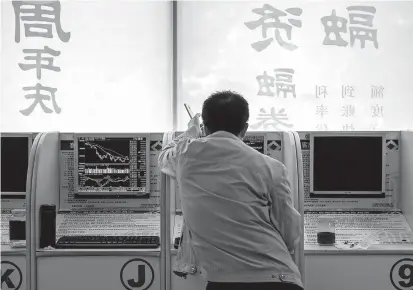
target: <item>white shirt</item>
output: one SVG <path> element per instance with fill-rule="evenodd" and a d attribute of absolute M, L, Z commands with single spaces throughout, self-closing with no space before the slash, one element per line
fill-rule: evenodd
<path fill-rule="evenodd" d="M 301 231 L 301 223 L 300 214 L 294 209 L 286 167 L 280 162 L 255 150 L 231 133 L 220 131 L 206 137 L 195 139 L 196 131 L 195 126 L 164 147 L 159 157 L 159 166 L 164 173 L 176 179 L 180 190 L 182 209 L 185 222 L 189 232 L 188 243 L 191 248 L 186 250 L 193 252 L 204 270 L 208 281 L 219 282 L 254 282 L 285 281 L 295 283 L 302 287 L 300 273 L 290 254 L 300 237 Z"/>

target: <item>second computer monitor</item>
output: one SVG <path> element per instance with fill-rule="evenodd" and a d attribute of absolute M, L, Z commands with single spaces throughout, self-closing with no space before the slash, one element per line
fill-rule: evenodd
<path fill-rule="evenodd" d="M 310 146 L 311 150 L 310 165 L 310 196 L 317 197 L 384 197 L 385 193 L 385 135 L 373 133 L 315 133 L 311 135 Z"/>
<path fill-rule="evenodd" d="M 248 135 L 244 137 L 243 142 L 247 145 L 261 153 L 264 154 L 265 135 L 260 135 L 256 134 L 258 135 Z"/>

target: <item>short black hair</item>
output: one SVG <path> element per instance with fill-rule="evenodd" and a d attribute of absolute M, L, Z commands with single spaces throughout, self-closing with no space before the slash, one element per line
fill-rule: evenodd
<path fill-rule="evenodd" d="M 217 91 L 211 95 L 204 101 L 202 111 L 202 117 L 204 125 L 207 127 L 211 134 L 220 131 L 226 131 L 235 135 L 239 135 L 248 121 L 249 117 L 249 106 L 247 101 L 238 93 L 231 91 Z"/>

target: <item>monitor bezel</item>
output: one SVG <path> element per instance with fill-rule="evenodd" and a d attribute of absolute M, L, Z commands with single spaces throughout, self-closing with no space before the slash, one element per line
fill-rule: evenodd
<path fill-rule="evenodd" d="M 267 133 L 279 134 L 283 132 L 279 131 L 270 132 L 260 131 L 247 131 L 246 134 L 242 140 L 245 144 L 244 140 L 247 138 L 247 139 L 250 137 L 263 137 L 264 139 L 264 145 L 263 149 L 264 153 L 261 154 L 267 155 L 268 151 L 268 138 Z M 184 131 L 177 131 L 175 132 L 174 133 L 174 139 L 184 133 Z M 282 138 L 281 136 L 281 138 L 280 141 Z M 275 140 L 278 141 L 280 140 Z"/>
<path fill-rule="evenodd" d="M 321 197 L 338 198 L 342 197 L 355 198 L 384 198 L 386 190 L 386 175 L 385 171 L 386 167 L 386 133 L 382 132 L 327 132 L 318 132 L 310 134 L 310 197 L 315 197 L 313 198 Z M 380 191 L 314 191 L 314 139 L 318 137 L 375 137 L 382 137 L 382 182 Z"/>
<path fill-rule="evenodd" d="M 28 157 L 27 164 L 29 167 L 30 153 L 31 149 L 36 133 L 1 133 L 1 138 L 6 137 L 4 138 L 23 137 L 27 137 L 28 139 Z M 26 183 L 25 188 L 26 186 L 26 191 L 22 192 L 16 192 L 0 191 L 0 194 L 1 198 L 11 198 L 20 199 L 27 194 L 27 173 L 26 175 Z M 27 170 L 28 172 L 28 167 Z"/>
<path fill-rule="evenodd" d="M 245 141 L 243 140 L 253 137 L 263 137 L 263 153 L 259 152 L 262 154 L 267 155 L 268 151 L 267 147 L 268 143 L 267 133 L 260 131 L 247 131 L 243 139 L 242 140 L 245 144 Z"/>
<path fill-rule="evenodd" d="M 137 133 L 133 134 L 123 133 L 82 133 L 73 135 L 74 147 L 74 195 L 79 196 L 86 198 L 113 197 L 113 198 L 130 197 L 149 197 L 150 189 L 150 134 L 141 134 Z M 96 138 L 94 137 L 113 138 L 146 138 L 146 184 L 144 192 L 130 191 L 99 192 L 83 191 L 79 191 L 78 178 L 78 139 L 84 137 L 82 138 L 89 137 Z"/>

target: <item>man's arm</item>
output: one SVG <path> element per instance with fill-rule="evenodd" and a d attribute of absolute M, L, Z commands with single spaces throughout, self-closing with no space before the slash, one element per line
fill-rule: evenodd
<path fill-rule="evenodd" d="M 170 143 L 165 145 L 158 157 L 158 166 L 162 172 L 172 177 L 176 178 L 176 168 L 179 156 L 185 152 L 188 146 L 192 140 L 200 137 L 201 133 L 199 116 L 198 114 L 188 123 L 188 130 L 176 138 Z"/>
<path fill-rule="evenodd" d="M 270 194 L 271 204 L 270 215 L 271 221 L 273 224 L 279 231 L 289 251 L 291 252 L 299 242 L 302 231 L 301 216 L 299 212 L 294 208 L 292 199 L 290 183 L 288 179 L 288 172 L 284 165 L 282 167 L 281 177 L 277 181 L 273 189 Z"/>

